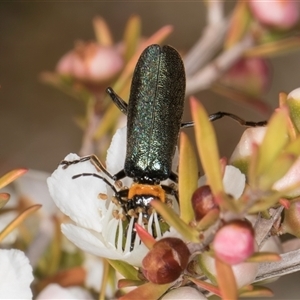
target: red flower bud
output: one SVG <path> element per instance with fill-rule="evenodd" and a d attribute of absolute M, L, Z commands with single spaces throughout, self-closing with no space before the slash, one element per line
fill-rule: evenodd
<path fill-rule="evenodd" d="M 198 221 L 202 219 L 211 209 L 219 207 L 215 200 L 210 188 L 207 184 L 196 189 L 192 196 L 192 205 L 194 212 L 196 221 Z"/>
<path fill-rule="evenodd" d="M 164 284 L 169 283 L 177 279 L 185 268 L 186 268 L 190 254 L 189 250 L 186 245 L 181 239 L 175 238 L 164 238 L 156 242 L 153 247 L 144 258 L 142 262 L 144 276 L 150 281 L 157 284 Z"/>

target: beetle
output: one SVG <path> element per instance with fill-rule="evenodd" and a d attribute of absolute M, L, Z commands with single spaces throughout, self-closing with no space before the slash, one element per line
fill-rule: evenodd
<path fill-rule="evenodd" d="M 185 93 L 185 72 L 182 60 L 178 52 L 170 46 L 149 45 L 142 53 L 137 63 L 133 76 L 128 104 L 115 93 L 111 87 L 106 90 L 115 104 L 127 117 L 127 141 L 124 168 L 114 175 L 110 174 L 95 155 L 86 156 L 74 161 L 62 161 L 61 163 L 65 168 L 72 164 L 89 160 L 93 163 L 98 171 L 102 171 L 106 176 L 94 173 L 84 173 L 73 176 L 74 179 L 83 176 L 94 176 L 103 180 L 112 188 L 118 203 L 122 206 L 128 219 L 132 216 L 137 217 L 139 212 L 142 212 L 146 223 L 150 215 L 151 209 L 150 200 L 157 199 L 163 202 L 168 201 L 165 194 L 172 194 L 178 200 L 177 190 L 173 187 L 160 184 L 167 179 L 171 179 L 174 183 L 178 183 L 178 176 L 171 169 L 173 158 L 178 140 L 180 129 L 193 126 L 193 122 L 182 123 Z M 210 121 L 214 121 L 225 116 L 232 118 L 244 126 L 263 126 L 267 122 L 248 122 L 232 114 L 224 112 L 219 112 L 209 116 Z M 128 188 L 118 190 L 106 177 L 116 182 L 126 177 L 133 178 L 133 184 Z"/>
<path fill-rule="evenodd" d="M 92 162 L 98 171 L 102 171 L 106 176 L 94 173 L 85 173 L 72 176 L 76 178 L 83 176 L 95 176 L 105 181 L 112 189 L 118 202 L 123 208 L 128 219 L 132 216 L 138 217 L 139 212 L 142 212 L 146 225 L 152 209 L 150 203 L 154 198 L 164 202 L 170 201 L 166 194 L 171 194 L 178 200 L 177 191 L 174 187 L 161 184 L 161 182 L 169 178 L 174 182 L 178 183 L 178 178 L 171 168 L 180 130 L 183 113 L 185 92 L 185 74 L 183 62 L 178 52 L 170 46 L 151 45 L 144 50 L 137 63 L 133 76 L 128 104 L 123 100 L 110 88 L 106 90 L 116 105 L 127 115 L 127 141 L 124 168 L 114 175 L 110 174 L 95 155 L 86 156 L 74 161 L 61 161 L 65 168 L 72 164 L 88 160 Z M 129 188 L 118 190 L 106 177 L 116 182 L 125 177 L 133 178 L 133 183 Z"/>

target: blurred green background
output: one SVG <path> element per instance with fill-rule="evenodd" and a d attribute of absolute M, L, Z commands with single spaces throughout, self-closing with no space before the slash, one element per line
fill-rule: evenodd
<path fill-rule="evenodd" d="M 30 2 L 0 1 L 0 135 L 2 140 L 0 150 L 0 174 L 17 167 L 25 167 L 52 172 L 60 161 L 68 153 L 78 151 L 81 141 L 81 131 L 75 124 L 73 117 L 83 109 L 82 105 L 59 91 L 40 82 L 39 75 L 42 71 L 52 71 L 60 57 L 72 48 L 76 40 L 94 40 L 92 18 L 98 15 L 103 17 L 109 24 L 116 42 L 121 40 L 126 21 L 133 14 L 141 15 L 143 35 L 150 35 L 164 25 L 170 24 L 174 25 L 174 32 L 166 42 L 183 52 L 188 50 L 198 39 L 205 24 L 205 8 L 202 1 L 184 1 L 180 2 L 170 1 L 129 2 L 125 1 L 96 1 Z M 273 81 L 269 92 L 265 100 L 275 108 L 278 102 L 278 93 L 282 91 L 288 92 L 300 86 L 300 51 L 286 56 L 282 56 L 272 59 Z M 216 95 L 207 90 L 197 95 L 210 113 L 222 110 L 235 113 L 249 120 L 260 120 L 266 118 L 253 110 Z M 220 145 L 221 155 L 229 156 L 244 129 L 232 121 L 223 119 L 215 123 Z M 290 275 L 272 285 L 276 295 L 275 299 L 297 299 L 300 288 L 294 285 Z M 228 12 L 235 2 L 226 1 Z M 188 108 L 186 108 L 185 120 L 190 120 Z"/>

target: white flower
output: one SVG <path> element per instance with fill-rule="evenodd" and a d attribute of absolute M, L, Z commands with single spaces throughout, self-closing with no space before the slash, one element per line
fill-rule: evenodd
<path fill-rule="evenodd" d="M 162 300 L 182 300 L 186 299 L 191 300 L 195 299 L 196 300 L 206 300 L 207 298 L 201 293 L 194 288 L 185 286 L 187 287 L 182 287 L 175 289 L 172 290 L 166 294 L 162 297 Z"/>
<path fill-rule="evenodd" d="M 32 268 L 29 263 L 28 259 L 22 251 L 13 249 L 7 250 L 1 249 L 0 252 L 0 299 L 32 299 L 32 293 L 30 287 L 31 282 L 33 281 Z"/>
<path fill-rule="evenodd" d="M 56 204 L 62 212 L 68 216 L 76 224 L 62 224 L 62 231 L 65 236 L 77 246 L 84 251 L 105 258 L 117 260 L 122 260 L 136 266 L 141 266 L 141 262 L 148 250 L 145 245 L 141 243 L 138 235 L 134 239 L 134 244 L 131 240 L 133 231 L 134 221 L 133 217 L 128 217 L 128 222 L 124 224 L 124 218 L 126 214 L 121 206 L 111 202 L 113 193 L 111 188 L 106 185 L 104 181 L 94 176 L 83 176 L 73 179 L 72 176 L 85 173 L 96 173 L 103 176 L 103 173 L 98 172 L 93 164 L 89 161 L 72 164 L 65 169 L 61 164 L 48 180 L 49 191 Z M 108 172 L 114 174 L 123 169 L 126 151 L 126 128 L 122 128 L 115 133 L 110 148 L 108 149 L 106 165 Z M 148 226 L 148 231 L 151 235 L 153 226 L 159 240 L 163 235 L 159 223 L 159 217 L 155 212 L 149 217 Z M 70 154 L 64 159 L 68 161 L 78 160 L 80 158 L 75 154 Z M 124 186 L 130 187 L 132 183 L 132 178 L 125 178 L 122 181 Z M 142 213 L 139 213 L 138 219 L 138 223 L 143 226 Z M 108 195 L 108 200 L 103 199 L 103 195 Z M 169 184 L 166 180 L 163 184 Z M 177 205 L 175 200 L 173 205 Z"/>
<path fill-rule="evenodd" d="M 225 170 L 223 177 L 223 183 L 225 192 L 230 195 L 235 199 L 238 199 L 242 194 L 244 190 L 245 186 L 246 178 L 244 174 L 237 168 L 231 165 L 226 165 Z M 198 182 L 198 186 L 202 186 L 206 184 L 206 176 L 204 175 L 199 178 Z"/>
<path fill-rule="evenodd" d="M 69 299 L 76 300 L 74 299 L 90 300 L 94 299 L 90 293 L 81 287 L 73 286 L 75 287 L 64 288 L 57 284 L 50 284 L 40 292 L 36 299 L 37 300 L 62 299 Z"/>

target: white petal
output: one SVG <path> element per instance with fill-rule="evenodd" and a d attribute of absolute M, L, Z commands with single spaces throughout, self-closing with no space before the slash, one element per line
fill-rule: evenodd
<path fill-rule="evenodd" d="M 47 180 L 50 193 L 54 201 L 61 211 L 72 219 L 76 223 L 86 228 L 89 228 L 99 232 L 102 230 L 101 220 L 106 212 L 106 206 L 105 208 L 106 201 L 99 199 L 99 193 L 106 193 L 106 185 L 101 179 L 91 176 L 83 176 L 72 180 L 72 176 L 84 173 L 97 173 L 96 169 L 90 161 L 86 161 L 71 165 L 64 169 L 61 164 Z M 69 154 L 64 160 L 72 161 L 80 158 L 75 154 Z"/>
<path fill-rule="evenodd" d="M 87 291 L 80 287 L 76 287 L 64 288 L 57 284 L 49 284 L 48 286 L 44 288 L 42 292 L 40 292 L 36 299 L 37 300 L 62 299 L 70 299 L 74 300 L 77 299 L 90 300 L 94 299 Z"/>
<path fill-rule="evenodd" d="M 231 195 L 236 199 L 238 199 L 242 194 L 244 190 L 245 186 L 246 179 L 244 174 L 237 168 L 233 166 L 229 165 L 227 165 L 225 169 L 225 174 L 224 172 L 223 180 L 224 188 L 226 193 Z"/>
<path fill-rule="evenodd" d="M 300 99 L 300 88 L 296 88 L 287 95 L 287 99 L 291 99 L 292 98 L 297 100 Z"/>
<path fill-rule="evenodd" d="M 172 290 L 165 295 L 160 299 L 165 300 L 185 300 L 183 299 L 191 300 L 195 299 L 196 300 L 206 300 L 207 298 L 201 293 L 194 288 L 190 287 L 181 287 Z"/>
<path fill-rule="evenodd" d="M 22 251 L 14 249 L 8 250 L 0 249 L 0 279 L 0 295 L 1 299 L 32 299 L 32 293 L 30 287 L 31 282 L 33 281 L 32 268 L 29 263 L 28 259 Z"/>
<path fill-rule="evenodd" d="M 106 163 L 107 169 L 113 175 L 117 173 L 121 170 L 124 169 L 125 158 L 126 154 L 127 140 L 127 127 L 123 127 L 123 128 L 117 130 L 112 139 L 112 141 L 108 150 L 107 153 Z M 133 180 L 127 177 L 123 179 L 122 178 L 123 185 L 128 187 L 131 185 L 132 181 Z"/>
<path fill-rule="evenodd" d="M 253 143 L 260 144 L 261 144 L 262 141 L 264 137 L 267 127 L 254 127 L 250 128 L 247 128 L 244 132 L 232 155 L 230 159 L 230 162 L 235 161 L 239 159 L 247 157 L 251 155 L 252 155 L 253 147 Z"/>
<path fill-rule="evenodd" d="M 123 253 L 117 250 L 115 246 L 107 243 L 103 239 L 101 234 L 94 233 L 91 231 L 77 226 L 72 224 L 62 224 L 61 228 L 64 235 L 72 242 L 78 247 L 84 251 L 101 257 L 110 259 L 121 260 L 135 266 L 141 266 L 141 262 L 145 255 L 147 254 L 148 250 L 144 244 L 139 245 L 134 251 Z"/>
<path fill-rule="evenodd" d="M 223 179 L 224 188 L 226 193 L 231 195 L 232 196 L 236 199 L 238 199 L 242 194 L 244 190 L 245 186 L 246 178 L 244 174 L 237 168 L 233 166 L 229 165 L 228 164 L 225 168 Z M 207 177 L 204 175 L 199 178 L 198 182 L 198 186 L 200 187 L 206 184 Z"/>

